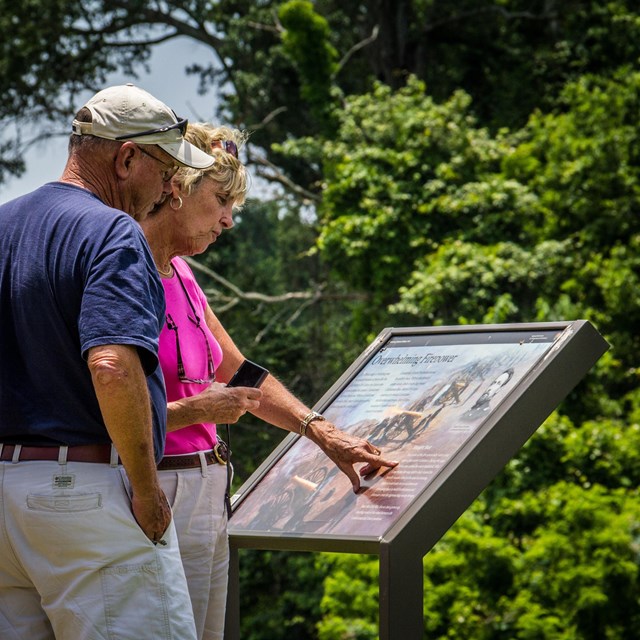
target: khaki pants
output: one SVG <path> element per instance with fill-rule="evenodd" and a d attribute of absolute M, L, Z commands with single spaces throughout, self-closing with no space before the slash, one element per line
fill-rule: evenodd
<path fill-rule="evenodd" d="M 227 517 L 224 500 L 227 479 L 226 466 L 218 464 L 207 465 L 203 459 L 201 468 L 159 472 L 160 483 L 171 505 L 180 549 L 194 613 L 198 640 L 223 640 L 228 578 L 229 554 L 227 527 Z"/>
<path fill-rule="evenodd" d="M 144 534 L 133 517 L 126 475 L 122 467 L 83 462 L 26 461 L 0 462 L 0 638 L 7 640 L 196 640 L 193 616 L 173 522 L 164 535 L 167 545 L 154 545 Z"/>

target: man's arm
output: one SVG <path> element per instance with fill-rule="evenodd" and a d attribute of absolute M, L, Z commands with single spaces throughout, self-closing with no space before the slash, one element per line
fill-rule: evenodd
<path fill-rule="evenodd" d="M 153 541 L 158 541 L 170 523 L 171 513 L 165 497 L 158 482 L 153 442 L 151 406 L 145 375 L 136 348 L 128 345 L 106 345 L 91 348 L 88 353 L 88 364 L 105 425 L 129 478 L 133 493 L 133 514 L 144 533 Z"/>

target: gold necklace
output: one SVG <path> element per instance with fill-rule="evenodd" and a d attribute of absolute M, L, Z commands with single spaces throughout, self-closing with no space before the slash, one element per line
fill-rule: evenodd
<path fill-rule="evenodd" d="M 173 268 L 170 262 L 167 270 L 165 270 L 161 269 L 157 264 L 157 270 L 160 274 L 161 275 L 168 278 L 172 276 L 173 272 Z"/>

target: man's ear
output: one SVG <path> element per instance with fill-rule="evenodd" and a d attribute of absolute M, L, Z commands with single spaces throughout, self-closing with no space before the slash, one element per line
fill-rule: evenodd
<path fill-rule="evenodd" d="M 120 146 L 116 154 L 114 161 L 114 166 L 116 174 L 121 180 L 130 177 L 137 149 L 135 143 L 127 141 Z"/>

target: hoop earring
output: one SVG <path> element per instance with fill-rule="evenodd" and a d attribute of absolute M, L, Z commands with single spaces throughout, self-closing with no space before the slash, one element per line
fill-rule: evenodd
<path fill-rule="evenodd" d="M 170 207 L 174 210 L 178 210 L 182 208 L 183 204 L 182 198 L 179 196 L 176 198 L 172 197 L 170 201 Z M 176 207 L 173 203 L 177 201 L 178 205 Z"/>

